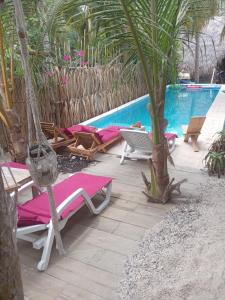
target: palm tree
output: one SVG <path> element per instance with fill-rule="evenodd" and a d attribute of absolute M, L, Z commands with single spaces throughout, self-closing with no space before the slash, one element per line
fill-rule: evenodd
<path fill-rule="evenodd" d="M 148 196 L 149 200 L 159 202 L 166 202 L 170 197 L 171 193 L 174 189 L 179 188 L 180 183 L 174 184 L 170 181 L 167 168 L 167 159 L 170 158 L 168 151 L 167 143 L 164 137 L 165 124 L 168 122 L 164 119 L 164 113 L 166 86 L 169 81 L 175 79 L 178 53 L 182 45 L 182 41 L 181 37 L 184 36 L 185 28 L 186 24 L 193 22 L 193 20 L 198 20 L 200 16 L 204 15 L 201 25 L 214 14 L 216 1 L 170 0 L 140 0 L 136 1 L 124 0 L 91 0 L 81 1 L 67 0 L 61 5 L 60 10 L 56 15 L 60 16 L 64 11 L 71 12 L 81 5 L 87 5 L 91 13 L 88 16 L 98 28 L 98 38 L 104 43 L 110 43 L 117 46 L 121 51 L 126 53 L 127 62 L 125 64 L 138 63 L 141 65 L 150 97 L 149 110 L 152 121 L 153 141 L 153 155 L 150 161 L 151 177 L 151 183 L 144 177 L 148 190 Z M 189 33 L 198 32 L 196 25 L 188 28 Z M 200 60 L 196 56 L 197 66 Z M 76 15 L 78 22 L 80 17 Z M 196 55 L 200 53 L 196 50 Z"/>
<path fill-rule="evenodd" d="M 164 135 L 166 120 L 164 120 L 164 110 L 166 86 L 171 73 L 175 69 L 174 62 L 177 52 L 177 46 L 180 29 L 189 7 L 189 2 L 184 0 L 145 0 L 133 1 L 123 0 L 105 1 L 95 0 L 93 4 L 96 13 L 91 16 L 105 22 L 105 35 L 129 53 L 129 59 L 138 60 L 141 64 L 145 78 L 146 83 L 151 100 L 149 106 L 150 115 L 152 120 L 153 144 L 153 155 L 150 161 L 151 179 L 151 183 L 147 182 L 149 200 L 157 202 L 165 202 L 169 199 L 171 191 L 176 187 L 170 182 L 167 168 L 168 148 Z M 107 27 L 107 20 L 109 25 Z"/>

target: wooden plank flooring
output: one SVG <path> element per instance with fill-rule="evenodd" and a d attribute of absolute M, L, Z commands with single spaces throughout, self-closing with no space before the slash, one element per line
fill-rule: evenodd
<path fill-rule="evenodd" d="M 27 299 L 40 299 L 47 300 L 53 299 L 62 300 L 83 299 L 87 300 L 114 299 L 116 294 L 116 290 L 120 281 L 126 259 L 136 248 L 146 231 L 162 220 L 165 215 L 177 201 L 183 201 L 180 199 L 165 205 L 160 205 L 146 202 L 146 198 L 142 193 L 144 186 L 140 174 L 143 170 L 148 174 L 148 167 L 146 162 L 142 161 L 131 161 L 127 162 L 122 166 L 119 165 L 119 158 L 115 155 L 105 154 L 97 157 L 101 161 L 93 165 L 82 171 L 94 174 L 109 176 L 113 176 L 113 187 L 112 200 L 109 206 L 97 217 L 91 216 L 88 210 L 84 207 L 69 221 L 62 234 L 63 240 L 66 250 L 66 256 L 59 256 L 55 248 L 53 249 L 49 267 L 46 272 L 37 272 L 36 265 L 40 257 L 41 251 L 33 249 L 29 243 L 22 241 L 18 242 L 19 250 L 21 259 L 23 278 L 25 292 Z M 191 179 L 184 189 L 186 194 L 194 190 L 193 185 L 202 180 L 197 173 L 171 170 L 172 173 L 183 179 L 185 175 Z"/>

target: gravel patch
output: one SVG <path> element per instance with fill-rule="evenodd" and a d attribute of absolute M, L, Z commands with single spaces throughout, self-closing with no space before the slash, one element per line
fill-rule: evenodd
<path fill-rule="evenodd" d="M 94 165 L 98 162 L 96 161 L 90 161 L 82 157 L 72 155 L 67 153 L 63 153 L 62 155 L 57 155 L 58 167 L 59 172 L 66 173 L 73 173 L 78 172 L 87 167 L 91 164 L 92 165 Z"/>
<path fill-rule="evenodd" d="M 170 211 L 164 220 L 153 228 L 153 230 L 147 232 L 134 255 L 130 257 L 125 266 L 125 273 L 120 285 L 119 293 L 117 298 L 125 300 L 131 299 L 136 300 L 142 299 L 167 300 L 186 299 L 191 300 L 210 300 L 225 299 L 225 183 L 224 179 L 209 178 L 205 185 L 200 185 L 197 187 L 199 191 L 199 197 L 194 199 L 190 198 L 186 199 L 186 204 L 181 204 Z"/>

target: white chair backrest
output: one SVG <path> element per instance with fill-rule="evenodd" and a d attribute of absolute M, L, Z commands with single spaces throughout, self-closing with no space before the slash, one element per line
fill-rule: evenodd
<path fill-rule="evenodd" d="M 148 133 L 145 131 L 125 129 L 120 129 L 120 132 L 122 136 L 127 143 L 132 149 L 136 150 L 140 150 L 146 152 L 152 152 L 152 143 Z"/>

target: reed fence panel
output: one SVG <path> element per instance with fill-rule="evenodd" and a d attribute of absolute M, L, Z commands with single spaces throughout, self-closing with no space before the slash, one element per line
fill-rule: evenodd
<path fill-rule="evenodd" d="M 41 121 L 52 122 L 61 127 L 67 127 L 81 122 L 110 110 L 138 97 L 144 95 L 147 91 L 144 79 L 141 72 L 136 72 L 131 78 L 125 80 L 122 75 L 123 73 L 122 65 L 116 64 L 117 65 L 107 66 L 83 67 L 72 69 L 65 69 L 57 70 L 44 74 L 37 84 L 36 92 L 38 99 Z M 20 117 L 23 131 L 25 136 L 27 135 L 27 124 L 24 81 L 20 78 L 15 78 L 13 93 L 14 107 Z M 1 133 L 0 138 L 0 144 L 5 143 L 5 137 L 3 138 Z"/>

